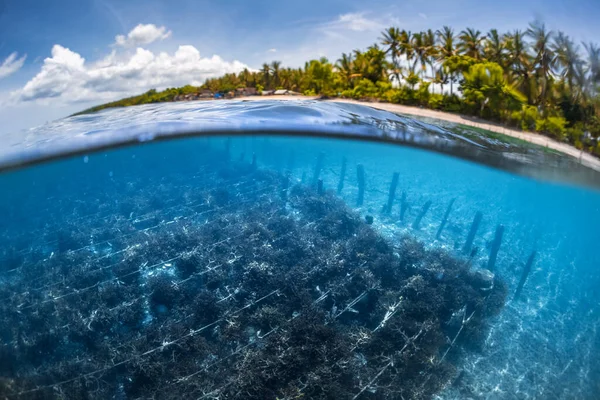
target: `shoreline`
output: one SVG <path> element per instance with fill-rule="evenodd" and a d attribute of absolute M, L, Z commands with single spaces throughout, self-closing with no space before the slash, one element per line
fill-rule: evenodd
<path fill-rule="evenodd" d="M 488 121 L 480 120 L 475 117 L 445 112 L 423 108 L 390 103 L 366 102 L 349 99 L 336 98 L 324 100 L 320 100 L 318 96 L 250 96 L 236 98 L 235 100 L 255 101 L 276 100 L 282 101 L 289 100 L 314 100 L 343 103 L 357 104 L 370 107 L 381 110 L 403 115 L 429 118 L 468 126 L 501 134 L 518 139 L 540 146 L 555 150 L 577 159 L 579 163 L 595 170 L 600 171 L 600 160 L 591 155 L 568 144 L 557 141 L 549 137 L 533 132 L 521 131 Z"/>

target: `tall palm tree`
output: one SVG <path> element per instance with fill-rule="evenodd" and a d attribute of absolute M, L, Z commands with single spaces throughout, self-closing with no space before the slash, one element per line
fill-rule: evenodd
<path fill-rule="evenodd" d="M 505 46 L 507 50 L 507 66 L 511 75 L 511 79 L 517 86 L 520 91 L 526 95 L 528 104 L 533 104 L 535 88 L 534 69 L 533 60 L 532 56 L 528 53 L 528 46 L 525 40 L 523 31 L 516 30 L 505 35 Z"/>
<path fill-rule="evenodd" d="M 486 59 L 490 61 L 498 64 L 505 68 L 505 64 L 504 51 L 504 42 L 496 29 L 491 29 L 488 33 L 485 40 L 484 44 L 484 48 L 483 52 Z"/>
<path fill-rule="evenodd" d="M 351 85 L 352 80 L 352 76 L 354 72 L 353 69 L 353 59 L 351 54 L 342 53 L 341 59 L 338 59 L 335 65 L 335 68 L 342 78 L 343 82 L 347 85 Z"/>
<path fill-rule="evenodd" d="M 443 59 L 456 55 L 455 41 L 455 37 L 454 30 L 448 26 L 444 26 L 441 30 L 437 30 L 436 33 L 438 40 L 438 50 L 439 56 Z"/>
<path fill-rule="evenodd" d="M 456 55 L 455 41 L 455 37 L 454 30 L 448 26 L 444 26 L 441 30 L 436 31 L 438 42 L 438 61 L 443 64 L 444 61 L 450 57 Z M 450 90 L 451 96 L 453 93 L 453 85 L 455 78 L 454 74 L 449 74 L 445 72 L 447 71 L 442 71 L 440 75 L 444 77 L 439 79 L 445 82 L 449 81 L 450 85 Z M 443 83 L 441 83 L 442 91 L 443 94 Z"/>
<path fill-rule="evenodd" d="M 270 68 L 272 73 L 273 83 L 274 88 L 276 88 L 280 86 L 280 74 L 281 62 L 279 61 L 272 61 Z"/>
<path fill-rule="evenodd" d="M 400 54 L 400 32 L 399 28 L 395 27 L 391 27 L 382 32 L 381 45 L 385 47 L 386 54 L 390 54 L 393 63 L 396 64 L 398 58 Z"/>
<path fill-rule="evenodd" d="M 588 71 L 588 80 L 591 85 L 592 89 L 596 90 L 596 86 L 600 84 L 600 48 L 597 44 L 591 43 L 584 43 L 588 58 L 587 67 Z"/>
<path fill-rule="evenodd" d="M 262 71 L 262 78 L 265 90 L 266 89 L 270 89 L 271 83 L 271 76 L 270 71 L 271 73 L 271 68 L 269 64 L 265 63 L 263 63 L 261 73 Z"/>
<path fill-rule="evenodd" d="M 411 42 L 412 48 L 414 52 L 414 62 L 412 68 L 413 72 L 416 68 L 417 63 L 419 63 L 421 67 L 419 74 L 422 75 L 425 71 L 428 63 L 429 53 L 428 45 L 426 39 L 426 33 L 424 32 L 413 33 Z"/>
<path fill-rule="evenodd" d="M 403 55 L 403 47 L 401 47 L 401 44 L 403 36 L 403 31 L 401 32 L 397 27 L 392 27 L 382 32 L 381 44 L 386 47 L 386 54 L 390 54 L 392 61 L 392 66 L 391 76 L 399 83 L 402 69 L 399 62 L 400 57 Z"/>
<path fill-rule="evenodd" d="M 479 60 L 481 57 L 481 49 L 484 38 L 479 30 L 476 30 L 472 28 L 468 28 L 460 32 L 459 39 L 459 49 L 463 54 Z"/>
<path fill-rule="evenodd" d="M 413 36 L 410 31 L 402 30 L 399 37 L 399 52 L 400 56 L 404 56 L 409 64 L 409 68 L 411 68 L 412 63 L 415 53 L 412 43 L 412 38 Z M 411 71 L 415 71 L 411 69 Z"/>
<path fill-rule="evenodd" d="M 549 94 L 552 77 L 552 70 L 554 66 L 554 56 L 550 47 L 552 39 L 554 35 L 553 31 L 547 30 L 545 24 L 539 21 L 534 21 L 529 27 L 526 33 L 533 41 L 534 61 L 536 72 L 536 77 L 540 85 L 539 97 L 538 102 L 544 111 L 546 106 L 547 98 Z"/>
<path fill-rule="evenodd" d="M 435 67 L 435 63 L 438 57 L 438 49 L 436 45 L 436 37 L 434 32 L 429 28 L 424 34 L 424 42 L 426 49 L 426 53 L 427 63 L 431 70 L 431 81 L 436 80 L 436 76 L 437 76 Z M 433 84 L 432 89 L 433 91 Z"/>
<path fill-rule="evenodd" d="M 579 90 L 583 90 L 583 87 L 579 88 L 575 88 L 576 76 L 579 70 L 578 65 L 584 62 L 579 55 L 579 48 L 569 37 L 569 36 L 560 31 L 556 35 L 553 43 L 551 47 L 555 57 L 554 62 L 555 67 L 559 69 L 558 73 L 561 78 L 565 80 L 571 93 L 574 98 L 577 97 Z"/>

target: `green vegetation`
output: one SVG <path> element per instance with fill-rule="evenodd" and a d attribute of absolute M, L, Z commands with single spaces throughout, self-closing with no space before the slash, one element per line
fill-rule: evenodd
<path fill-rule="evenodd" d="M 226 74 L 219 78 L 207 80 L 200 89 L 189 86 L 178 89 L 168 89 L 162 92 L 150 91 L 142 95 L 95 107 L 85 112 L 100 110 L 104 108 L 173 100 L 176 95 L 208 89 L 214 92 L 226 92 L 245 87 L 253 87 L 260 91 L 284 88 L 308 95 L 336 96 L 361 100 L 375 100 L 472 115 L 519 129 L 538 132 L 600 156 L 600 47 L 593 43 L 583 43 L 585 55 L 580 51 L 580 46 L 564 33 L 551 31 L 541 22 L 533 22 L 526 30 L 501 33 L 494 29 L 485 34 L 470 27 L 458 33 L 446 26 L 435 32 L 431 30 L 413 33 L 394 27 L 386 29 L 377 43 L 364 50 L 356 50 L 348 54 L 344 53 L 334 64 L 325 58 L 307 61 L 303 68 L 283 68 L 280 62 L 265 63 L 258 71 L 245 70 L 237 74 Z"/>

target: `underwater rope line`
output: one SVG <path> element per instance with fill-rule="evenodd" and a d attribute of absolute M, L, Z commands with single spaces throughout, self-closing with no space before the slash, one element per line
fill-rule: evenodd
<path fill-rule="evenodd" d="M 104 212 L 102 211 L 97 211 L 87 214 L 81 215 L 69 221 L 72 222 L 79 222 L 88 218 L 96 216 Z M 39 213 L 46 214 L 34 219 L 33 221 L 39 220 L 47 218 L 47 214 L 51 212 L 52 209 L 49 207 L 43 210 L 38 210 Z M 41 228 L 30 232 L 24 233 L 13 238 L 19 239 L 20 238 L 27 235 L 36 234 L 44 231 L 44 228 Z M 214 177 L 218 175 L 217 171 L 206 175 L 199 174 L 190 176 L 190 179 L 194 179 L 202 176 L 203 178 L 210 177 Z M 99 221 L 104 220 L 109 217 L 113 215 L 109 209 L 109 214 L 102 216 L 98 218 Z M 179 189 L 191 186 L 187 183 L 175 187 L 175 189 Z M 24 255 L 31 253 L 22 250 L 17 253 Z M 56 239 L 45 243 L 48 244 L 55 243 Z M 21 218 L 15 220 L 18 221 L 25 218 L 26 217 Z M 217 185 L 211 189 L 213 189 L 220 186 Z M 176 200 L 171 202 L 174 203 L 178 201 Z M 58 231 L 49 232 L 49 233 L 54 233 Z M 52 198 L 48 198 L 47 200 L 52 200 Z M 29 216 L 26 218 L 31 219 L 31 217 Z M 124 179 L 128 177 L 122 177 Z M 231 179 L 232 182 L 235 179 Z"/>
<path fill-rule="evenodd" d="M 134 231 L 120 235 L 118 239 L 126 238 L 139 233 L 144 233 L 168 224 L 181 220 L 192 219 L 208 213 L 220 211 L 240 204 L 244 204 L 253 200 L 248 200 L 225 206 L 218 207 L 214 209 L 198 212 L 176 217 L 170 221 L 161 221 L 160 223 L 150 227 Z M 265 186 L 258 189 L 242 192 L 236 194 L 237 197 L 253 194 L 277 187 L 279 185 L 273 185 L 271 186 Z M 88 249 L 92 247 L 108 243 L 116 239 L 112 238 L 78 248 L 79 249 L 69 250 L 71 252 L 77 252 Z M 106 258 L 123 251 L 127 249 L 122 249 L 122 250 L 102 256 L 90 261 L 95 261 Z M 22 265 L 18 267 L 4 272 L 6 274 L 19 271 L 27 266 Z M 210 203 L 197 203 L 192 205 L 188 205 L 180 208 L 190 208 L 205 205 Z M 51 258 L 47 258 L 38 262 L 46 262 Z"/>
<path fill-rule="evenodd" d="M 138 355 L 126 359 L 109 366 L 62 381 L 47 385 L 36 387 L 36 388 L 16 393 L 17 396 L 21 396 L 27 394 L 34 393 L 44 389 L 57 387 L 80 379 L 89 377 L 101 372 L 104 372 L 119 366 L 124 365 L 132 361 L 149 355 L 179 342 L 184 339 L 195 335 L 220 322 L 224 321 L 226 317 L 228 317 L 239 314 L 242 311 L 251 307 L 276 294 L 279 295 L 279 290 L 277 289 L 262 297 L 249 303 L 245 306 L 227 314 L 215 321 L 200 328 L 194 330 L 190 330 L 190 332 L 171 341 L 164 341 L 161 345 L 146 351 Z"/>
<path fill-rule="evenodd" d="M 137 233 L 143 233 L 177 222 L 188 219 L 192 219 L 209 213 L 216 212 L 229 208 L 229 206 L 225 206 L 210 210 L 209 210 L 186 216 L 179 216 L 170 221 L 165 222 L 163 221 L 156 225 L 123 235 L 121 238 L 131 236 Z M 89 262 L 95 262 L 105 258 L 108 258 L 143 245 L 139 243 L 138 244 L 124 248 L 124 249 L 89 260 Z M 119 264 L 125 261 L 125 259 L 106 267 L 103 267 L 88 271 L 86 272 L 93 272 L 102 270 Z M 244 192 L 243 195 L 260 193 L 263 190 L 270 189 L 270 187 L 266 187 L 252 191 Z M 257 200 L 255 199 L 249 199 L 236 203 L 235 205 L 245 204 Z M 30 289 L 33 290 L 41 290 L 45 288 L 53 286 L 55 284 L 50 284 L 40 287 Z M 36 282 L 44 278 L 42 277 L 29 281 L 29 283 Z M 207 221 L 203 224 L 208 224 L 214 222 L 216 219 L 209 221 Z"/>
<path fill-rule="evenodd" d="M 130 221 L 135 224 L 136 223 L 144 222 L 168 211 L 178 209 L 184 210 L 182 209 L 197 207 L 203 205 L 210 204 L 203 202 L 195 202 L 197 203 L 185 204 L 179 204 L 166 207 L 156 210 L 149 211 L 136 217 L 132 222 L 130 218 L 123 218 L 122 221 Z M 255 182 L 254 178 L 243 181 L 237 181 L 234 185 L 224 186 L 222 184 L 211 187 L 204 188 L 201 192 L 208 192 L 212 190 L 225 187 L 228 188 L 237 187 L 246 184 Z M 87 245 L 70 251 L 80 251 L 95 246 L 107 243 L 114 239 L 114 238 Z M 20 267 L 5 271 L 2 274 L 18 271 Z M 26 255 L 30 254 L 34 251 L 32 250 L 24 252 L 19 252 L 20 255 Z M 59 240 L 52 240 L 43 244 L 46 245 L 54 244 Z M 56 230 L 51 232 L 46 232 L 47 235 L 55 234 L 60 231 Z M 140 217 L 148 217 L 145 219 L 139 220 Z M 112 214 L 102 218 L 110 217 Z M 98 214 L 95 213 L 90 215 L 92 216 Z M 43 231 L 41 228 L 38 232 Z M 118 236 L 122 238 L 126 236 Z M 152 214 L 159 214 L 155 216 Z M 93 229 L 98 227 L 92 227 Z"/>
<path fill-rule="evenodd" d="M 195 330 L 191 329 L 189 333 L 174 340 L 164 343 L 160 346 L 156 347 L 136 356 L 134 356 L 107 367 L 103 368 L 66 380 L 52 384 L 39 387 L 15 394 L 21 396 L 25 394 L 33 393 L 48 388 L 52 388 L 94 375 L 128 363 L 134 360 L 151 354 L 166 347 L 179 342 L 185 338 L 192 336 L 224 320 L 228 317 L 235 315 L 244 310 L 254 305 L 275 294 L 279 295 L 279 289 L 277 289 L 260 298 L 233 312 L 226 313 L 224 316 L 213 322 Z M 199 276 L 214 270 L 216 268 L 211 268 L 204 271 L 194 274 Z M 215 243 L 211 246 L 215 247 L 219 244 L 232 239 L 231 237 Z M 302 226 L 302 228 L 306 228 L 315 224 L 315 220 Z M 191 276 L 176 283 L 180 284 L 190 280 L 193 277 Z M 260 337 L 263 338 L 274 332 L 276 328 Z M 315 302 L 315 304 L 326 298 L 326 296 L 321 296 Z M 190 317 L 189 315 L 175 322 L 180 322 Z M 166 263 L 169 260 L 156 264 L 156 266 Z M 294 232 L 289 232 L 283 236 L 291 235 Z M 146 297 L 150 295 L 146 294 L 139 297 Z M 278 210 L 274 210 L 271 214 L 275 214 Z M 242 232 L 238 237 L 246 234 Z M 131 300 L 127 303 L 132 304 Z M 132 274 L 140 271 L 134 271 Z M 124 305 L 122 304 L 114 308 Z M 332 290 L 330 289 L 326 294 Z"/>
<path fill-rule="evenodd" d="M 180 258 L 181 258 L 181 255 L 155 264 L 150 266 L 143 266 L 139 269 L 126 274 L 103 281 L 91 286 L 73 291 L 73 292 L 62 295 L 58 297 L 46 300 L 41 303 L 36 303 L 36 305 L 41 304 L 49 303 L 74 294 L 79 294 L 93 288 L 114 280 L 119 280 L 128 276 L 143 272 L 144 269 L 152 269 Z M 189 277 L 172 283 L 173 285 L 178 286 L 183 284 L 197 277 L 203 276 L 207 273 L 214 271 L 219 267 L 223 267 L 223 263 L 211 268 L 191 274 Z M 237 235 L 229 237 L 213 243 L 207 247 L 209 252 L 213 250 L 218 245 L 233 239 L 239 238 L 245 234 L 244 232 Z M 110 311 L 122 307 L 125 303 L 130 305 L 142 298 L 151 296 L 153 292 L 139 296 L 137 299 L 127 301 L 110 309 Z M 186 315 L 173 323 L 179 323 L 192 316 L 193 315 Z M 17 341 L 10 341 L 12 342 L 3 343 L 3 347 L 10 345 L 14 345 Z M 18 311 L 33 308 L 35 305 L 23 307 Z M 294 232 L 289 232 L 276 239 L 279 239 L 290 235 Z M 313 221 L 304 225 L 302 228 L 305 228 L 313 224 Z M 68 324 L 57 328 L 68 328 Z M 92 318 L 91 316 L 82 320 L 86 321 Z M 271 216 L 279 211 L 275 210 L 271 214 Z M 229 296 L 219 301 L 227 300 L 230 296 Z"/>
<path fill-rule="evenodd" d="M 68 293 L 58 296 L 53 297 L 50 299 L 44 300 L 38 303 L 18 308 L 19 311 L 28 309 L 51 302 L 55 301 L 68 296 L 82 293 L 106 283 L 119 280 L 135 274 L 143 272 L 144 269 L 151 269 L 171 262 L 181 258 L 184 254 L 180 254 L 167 260 L 154 264 L 148 267 L 147 266 L 143 266 L 134 271 L 96 283 L 96 284 L 80 289 L 75 289 Z M 238 235 L 226 238 L 210 245 L 209 248 L 213 248 L 227 241 L 243 236 L 245 233 L 243 232 Z M 110 268 L 124 261 L 119 262 L 108 266 L 86 272 L 91 273 Z M 247 202 L 255 200 L 247 200 Z"/>

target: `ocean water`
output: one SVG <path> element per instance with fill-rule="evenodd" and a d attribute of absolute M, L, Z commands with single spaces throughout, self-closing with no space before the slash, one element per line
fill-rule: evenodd
<path fill-rule="evenodd" d="M 0 396 L 7 398 L 132 398 L 285 399 L 600 399 L 600 257 L 597 251 L 600 203 L 598 172 L 548 150 L 505 141 L 353 105 L 313 102 L 197 102 L 125 108 L 66 119 L 2 141 L 0 187 Z"/>

